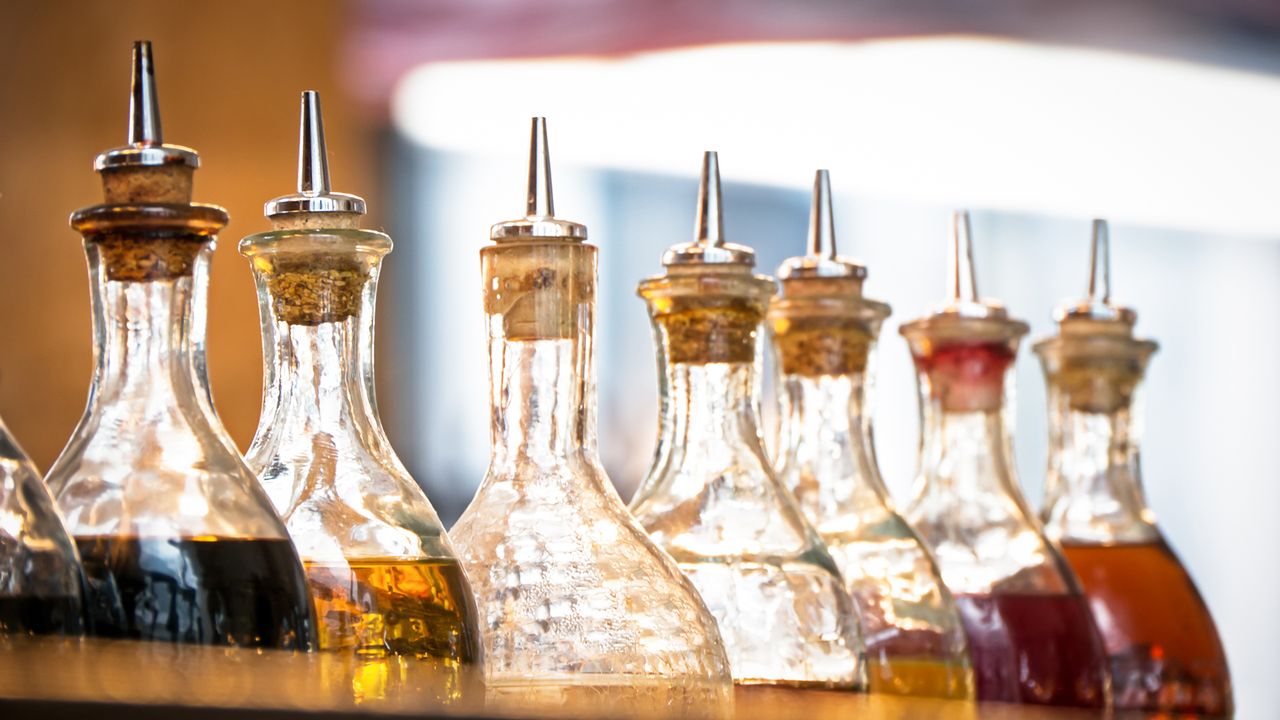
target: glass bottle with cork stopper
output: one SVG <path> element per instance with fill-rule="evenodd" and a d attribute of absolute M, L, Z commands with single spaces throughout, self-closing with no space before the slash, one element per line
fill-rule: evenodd
<path fill-rule="evenodd" d="M 846 688 L 862 685 L 858 623 L 834 560 L 766 460 L 759 427 L 759 363 L 763 346 L 762 322 L 776 285 L 772 278 L 753 274 L 754 250 L 724 241 L 717 155 L 709 151 L 704 157 L 695 240 L 669 248 L 662 259 L 666 272 L 640 282 L 637 293 L 647 302 L 657 343 L 662 416 L 654 464 L 632 499 L 631 510 L 653 539 L 673 556 L 698 589 L 719 624 L 736 683 Z"/>
<path fill-rule="evenodd" d="M 393 249 L 388 235 L 358 227 L 367 204 L 357 196 L 331 191 L 319 96 L 314 90 L 302 93 L 297 193 L 276 198 L 264 206 L 274 230 L 245 237 L 238 248 L 250 260 L 258 291 L 264 350 L 264 402 L 257 433 L 245 457 L 286 525 L 303 562 L 318 621 L 319 649 L 355 659 L 352 664 L 334 663 L 335 674 L 349 673 L 356 701 L 378 701 L 411 690 L 420 698 L 424 689 L 444 704 L 461 698 L 471 681 L 479 679 L 482 652 L 472 591 L 434 508 L 401 463 L 384 432 L 375 402 L 373 356 L 376 287 L 382 258 Z"/>
<path fill-rule="evenodd" d="M 596 432 L 596 398 L 592 353 L 596 292 L 596 247 L 586 243 L 586 226 L 554 216 L 545 121 L 533 119 L 526 217 L 491 226 L 491 245 L 480 250 L 491 369 L 492 458 L 484 481 L 451 533 L 476 591 L 484 634 L 489 698 L 516 708 L 563 706 L 611 713 L 622 707 L 639 714 L 722 716 L 731 706 L 731 683 L 724 651 L 714 620 L 676 564 L 652 542 L 627 511 L 599 463 Z"/>
<path fill-rule="evenodd" d="M 1104 708 L 1109 704 L 1109 678 L 1103 646 L 1073 575 L 1028 508 L 1015 476 L 1011 437 L 1006 422 L 1017 346 L 1029 328 L 992 300 L 979 300 L 974 272 L 968 212 L 953 214 L 947 303 L 924 317 L 904 324 L 900 330 L 908 342 L 918 374 L 921 432 L 918 478 L 906 517 L 933 552 L 967 631 L 978 700 Z"/>
<path fill-rule="evenodd" d="M 105 203 L 75 211 L 70 224 L 84 235 L 90 273 L 96 367 L 85 414 L 46 478 L 81 554 L 86 581 L 87 629 L 92 635 L 166 642 L 307 650 L 315 645 L 314 619 L 299 559 L 278 517 L 214 414 L 203 372 L 203 309 L 193 306 L 206 298 L 203 286 L 216 234 L 229 219 L 221 207 L 190 202 L 196 151 L 162 142 L 150 43 L 134 45 L 133 84 L 128 145 L 102 153 L 94 162 L 103 179 Z"/>
<path fill-rule="evenodd" d="M 968 699 L 974 695 L 965 634 L 951 597 L 927 548 L 893 507 L 878 468 L 872 446 L 871 413 L 867 400 L 873 380 L 871 360 L 881 325 L 890 312 L 889 305 L 863 296 L 866 267 L 837 254 L 828 171 L 816 171 L 807 255 L 787 259 L 777 271 L 783 293 L 771 301 L 768 316 L 778 367 L 779 437 L 775 464 L 778 475 L 820 534 L 836 562 L 855 605 L 863 635 L 869 692 Z"/>
<path fill-rule="evenodd" d="M 35 467 L 13 438 L 4 423 L 0 420 L 0 519 L 0 617 L 0 635 L 77 635 L 83 632 L 83 602 L 79 558 L 54 501 Z"/>
<path fill-rule="evenodd" d="M 1043 365 L 1049 396 L 1050 443 L 1043 515 L 1047 535 L 1060 543 L 1066 559 L 1078 576 L 1110 658 L 1115 706 L 1119 710 L 1227 716 L 1232 712 L 1232 688 L 1226 658 L 1213 620 L 1193 581 L 1164 538 L 1145 499 L 1140 475 L 1137 394 L 1149 359 L 1159 346 L 1153 341 L 1134 338 L 1135 312 L 1110 301 L 1109 231 L 1104 220 L 1094 220 L 1089 291 L 1085 299 L 1066 304 L 1055 313 L 1060 332 L 1033 346 Z"/>

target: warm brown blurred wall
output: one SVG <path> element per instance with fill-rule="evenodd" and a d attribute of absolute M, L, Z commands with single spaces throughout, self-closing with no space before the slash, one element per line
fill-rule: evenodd
<path fill-rule="evenodd" d="M 372 135 L 338 86 L 337 62 L 346 18 L 343 3 L 292 0 L 196 2 L 67 1 L 0 3 L 0 304 L 0 415 L 43 471 L 57 457 L 83 410 L 92 367 L 88 285 L 80 238 L 66 223 L 72 209 L 102 201 L 92 161 L 96 153 L 125 142 L 131 41 L 153 40 L 165 140 L 197 148 L 203 161 L 195 185 L 195 200 L 227 206 L 233 218 L 215 253 L 209 319 L 209 348 L 212 385 L 220 414 L 241 448 L 247 446 L 257 422 L 261 383 L 261 356 L 255 294 L 247 264 L 235 249 L 240 237 L 268 228 L 261 211 L 264 200 L 292 191 L 296 168 L 298 91 L 321 90 L 332 166 L 340 190 L 375 196 Z"/>

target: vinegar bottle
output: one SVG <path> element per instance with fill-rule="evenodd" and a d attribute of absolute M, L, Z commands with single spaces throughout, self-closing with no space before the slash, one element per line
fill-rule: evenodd
<path fill-rule="evenodd" d="M 280 520 L 213 413 L 202 366 L 203 310 L 192 305 L 206 297 L 202 288 L 216 232 L 228 222 L 223 208 L 190 202 L 192 178 L 199 156 L 191 149 L 162 143 L 149 43 L 135 44 L 129 145 L 99 154 L 95 164 L 103 179 L 106 203 L 77 211 L 70 222 L 84 235 L 91 280 L 96 368 L 85 414 L 46 478 L 80 552 L 86 581 L 87 629 L 91 635 L 167 642 L 308 650 L 315 645 L 314 619 L 299 560 Z"/>
<path fill-rule="evenodd" d="M 1141 483 L 1136 395 L 1156 342 L 1134 338 L 1135 311 L 1111 303 L 1107 223 L 1096 219 L 1093 228 L 1093 249 L 1088 297 L 1058 309 L 1059 333 L 1034 345 L 1042 362 L 1048 387 L 1050 416 L 1050 447 L 1043 516 L 1047 534 L 1062 544 L 1063 552 L 1080 579 L 1110 659 L 1116 709 L 1179 714 L 1231 715 L 1232 689 L 1225 655 L 1213 620 L 1194 583 L 1159 530 L 1145 500 Z"/>
<path fill-rule="evenodd" d="M 251 262 L 258 290 L 265 360 L 264 399 L 259 428 L 245 458 L 283 519 L 304 564 L 309 590 L 316 607 L 320 650 L 345 655 L 352 663 L 333 662 L 336 675 L 347 674 L 357 701 L 376 701 L 410 692 L 448 703 L 461 697 L 470 678 L 479 676 L 482 652 L 473 593 L 433 507 L 399 460 L 383 430 L 373 396 L 374 307 L 380 263 L 393 246 L 387 234 L 358 228 L 366 204 L 360 197 L 331 191 L 318 93 L 309 90 L 302 95 L 298 193 L 274 199 L 264 209 L 275 229 L 244 238 L 239 249 Z"/>
<path fill-rule="evenodd" d="M 451 531 L 476 593 L 480 612 L 490 699 L 518 709 L 552 706 L 611 715 L 623 708 L 638 714 L 722 716 L 732 705 L 731 685 L 725 653 L 715 621 L 672 559 L 654 544 L 626 510 L 599 462 L 596 435 L 596 394 L 592 361 L 596 290 L 596 247 L 586 243 L 586 226 L 554 217 L 544 120 L 533 119 L 526 217 L 494 225 L 481 259 L 489 344 L 492 455 L 488 471 L 474 499 Z"/>
<path fill-rule="evenodd" d="M 1015 478 L 1012 443 L 1006 422 L 1016 348 L 1029 327 L 992 301 L 979 300 L 974 276 L 968 214 L 962 211 L 953 216 L 947 303 L 930 314 L 901 326 L 918 371 L 921 417 L 919 476 L 906 517 L 933 551 L 968 635 L 978 700 L 1104 708 L 1109 704 L 1109 681 L 1105 651 L 1073 575 L 1028 508 Z"/>
<path fill-rule="evenodd" d="M 721 627 L 735 683 L 850 688 L 863 685 L 857 619 L 834 560 L 766 459 L 759 427 L 759 362 L 763 345 L 762 322 L 776 283 L 772 278 L 753 274 L 754 250 L 723 241 L 717 155 L 709 151 L 704 158 L 695 241 L 670 248 L 663 257 L 664 273 L 641 282 L 637 292 L 647 302 L 657 344 L 662 415 L 655 461 L 631 502 L 632 512 L 657 543 L 673 556 L 697 588 Z"/>
<path fill-rule="evenodd" d="M 891 311 L 887 305 L 862 295 L 866 267 L 836 255 L 828 171 L 819 170 L 815 179 L 808 255 L 787 259 L 778 271 L 783 293 L 771 301 L 768 316 L 778 363 L 779 436 L 776 461 L 777 473 L 824 540 L 855 603 L 865 644 L 868 686 L 871 692 L 970 699 L 974 693 L 965 636 L 949 591 L 945 588 L 934 560 L 917 535 L 893 508 L 872 450 L 870 408 L 866 405 L 873 374 L 870 363 L 881 324 Z"/>

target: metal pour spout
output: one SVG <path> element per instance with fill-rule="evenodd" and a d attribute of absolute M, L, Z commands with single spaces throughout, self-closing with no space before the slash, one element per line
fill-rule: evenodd
<path fill-rule="evenodd" d="M 825 169 L 818 169 L 815 174 L 809 228 L 809 252 L 810 257 L 836 260 L 837 254 L 833 218 L 829 171 Z"/>
<path fill-rule="evenodd" d="M 534 117 L 531 121 L 531 127 L 525 217 L 491 225 L 490 238 L 497 242 L 508 242 L 524 240 L 560 240 L 580 242 L 587 238 L 587 229 L 583 224 L 554 217 L 554 207 L 547 125 L 545 117 Z"/>
<path fill-rule="evenodd" d="M 94 167 L 98 171 L 134 168 L 168 166 L 185 166 L 193 169 L 199 166 L 199 155 L 190 148 L 164 143 L 158 100 L 155 66 L 151 43 L 147 41 L 135 41 L 132 50 L 131 86 L 127 144 L 101 153 L 96 157 Z"/>
<path fill-rule="evenodd" d="M 947 295 L 951 301 L 958 304 L 979 302 L 973 258 L 973 247 L 969 212 L 965 210 L 953 212 L 951 219 L 951 242 L 948 258 L 948 280 Z"/>
<path fill-rule="evenodd" d="M 721 197 L 721 186 L 717 152 L 713 151 L 704 152 L 695 225 L 695 241 L 705 246 L 719 247 L 724 245 L 723 216 Z"/>
<path fill-rule="evenodd" d="M 366 212 L 366 204 L 363 198 L 349 194 L 332 192 L 331 188 L 326 145 L 319 93 L 313 90 L 302 91 L 301 98 L 297 184 L 297 193 L 278 197 L 266 203 L 264 207 L 264 214 L 272 218 L 289 215 L 310 214 L 324 214 L 361 215 Z"/>
<path fill-rule="evenodd" d="M 1094 219 L 1092 223 L 1092 235 L 1089 284 L 1088 289 L 1088 297 L 1091 304 L 1099 300 L 1104 304 L 1110 304 L 1111 294 L 1109 244 L 1109 228 L 1107 222 L 1102 219 Z"/>

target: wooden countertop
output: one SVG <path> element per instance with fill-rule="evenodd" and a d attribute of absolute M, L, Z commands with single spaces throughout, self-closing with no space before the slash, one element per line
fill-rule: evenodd
<path fill-rule="evenodd" d="M 385 665 L 362 663 L 345 654 L 298 654 L 92 640 L 44 640 L 0 639 L 0 717 L 7 719 L 91 717 L 96 720 L 170 718 L 258 720 L 329 719 L 372 717 L 556 718 L 650 718 L 679 716 L 735 720 L 751 718 L 893 720 L 913 718 L 1023 720 L 1066 720 L 1098 716 L 1086 711 L 997 704 L 980 704 L 832 691 L 766 687 L 737 687 L 733 704 L 686 708 L 673 716 L 663 700 L 637 703 L 618 694 L 646 696 L 645 688 L 538 686 L 533 695 L 508 691 L 487 701 L 476 676 L 457 676 L 442 686 L 439 674 L 420 662 L 393 669 L 390 680 Z M 395 686 L 384 698 L 356 700 L 357 677 L 369 686 Z M 655 697 L 666 698 L 669 694 L 654 687 Z"/>

